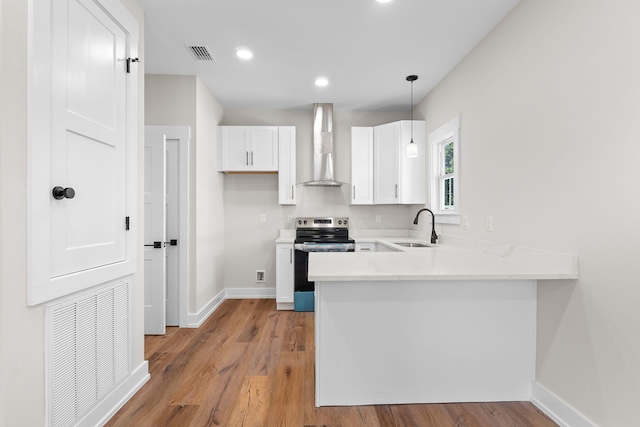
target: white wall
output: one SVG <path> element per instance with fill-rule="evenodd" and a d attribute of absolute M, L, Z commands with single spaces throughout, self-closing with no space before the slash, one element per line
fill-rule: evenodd
<path fill-rule="evenodd" d="M 222 107 L 198 78 L 196 84 L 196 179 L 195 183 L 196 191 L 196 237 L 197 251 L 195 255 L 197 260 L 196 275 L 197 287 L 196 306 L 199 311 L 224 289 L 224 254 L 225 250 L 224 229 L 223 179 L 217 172 L 217 126 L 223 113 Z"/>
<path fill-rule="evenodd" d="M 43 307 L 28 307 L 26 301 L 26 186 L 27 96 L 27 2 L 2 1 L 1 27 L 2 41 L 0 52 L 0 256 L 0 285 L 1 301 L 0 314 L 2 330 L 0 346 L 0 365 L 2 392 L 0 403 L 0 425 L 44 425 L 44 354 Z"/>
<path fill-rule="evenodd" d="M 275 288 L 275 241 L 281 229 L 293 229 L 295 225 L 286 223 L 287 216 L 348 216 L 351 220 L 351 229 L 408 229 L 419 206 L 349 206 L 350 190 L 347 185 L 340 188 L 321 188 L 297 187 L 297 206 L 282 206 L 278 204 L 278 177 L 274 174 L 221 174 L 224 178 L 225 246 L 225 287 L 230 288 Z M 307 110 L 225 110 L 221 125 L 296 125 L 297 182 L 311 181 L 313 156 L 312 141 L 312 106 Z M 408 112 L 372 112 L 334 111 L 334 178 L 339 181 L 351 183 L 351 126 L 373 126 L 407 118 Z M 255 283 L 255 270 L 266 270 L 265 283 Z M 266 223 L 258 223 L 260 213 L 266 214 Z M 379 225 L 375 221 L 376 215 L 382 215 L 382 221 Z"/>
<path fill-rule="evenodd" d="M 26 301 L 27 266 L 26 249 L 27 110 L 27 22 L 29 2 L 0 0 L 0 30 L 1 38 L 0 61 L 0 275 L 0 426 L 40 426 L 45 424 L 44 394 L 45 390 L 44 365 L 44 310 L 42 306 L 28 307 Z M 142 303 L 141 297 L 142 275 L 137 275 L 134 294 L 134 323 L 132 332 L 134 337 L 134 368 L 143 362 L 143 341 L 141 317 Z M 122 0 L 125 5 L 140 23 L 140 53 L 142 57 L 144 28 L 142 11 L 133 0 Z M 142 221 L 144 211 L 140 208 L 138 222 Z M 140 80 L 140 97 L 145 88 Z M 143 147 L 143 136 L 141 132 L 139 144 Z M 144 103 L 141 97 L 139 108 L 143 109 Z M 140 67 L 140 77 L 144 73 Z"/>
<path fill-rule="evenodd" d="M 445 226 L 448 234 L 576 253 L 580 258 L 580 281 L 544 281 L 539 283 L 537 381 L 600 426 L 636 426 L 640 417 L 640 291 L 637 264 L 640 257 L 640 228 L 636 222 L 640 214 L 640 167 L 640 5 L 637 1 L 523 0 L 421 103 L 419 109 L 426 119 L 429 132 L 458 113 L 462 113 L 462 215 L 470 217 L 471 229 L 464 230 L 457 226 Z M 483 230 L 487 215 L 494 216 L 494 233 Z"/>
<path fill-rule="evenodd" d="M 146 75 L 146 125 L 185 125 L 191 127 L 189 191 L 190 195 L 189 216 L 190 235 L 189 258 L 189 272 L 190 282 L 188 288 L 189 314 L 198 314 L 223 288 L 223 264 L 224 242 L 222 238 L 224 225 L 222 186 L 222 179 L 215 173 L 217 158 L 217 125 L 222 114 L 222 108 L 198 78 L 194 76 Z"/>

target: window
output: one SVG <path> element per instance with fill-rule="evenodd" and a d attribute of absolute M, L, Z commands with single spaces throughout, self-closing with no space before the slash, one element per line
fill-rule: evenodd
<path fill-rule="evenodd" d="M 459 155 L 460 149 L 460 130 L 461 117 L 459 114 L 429 134 L 428 138 L 431 154 L 431 208 L 438 217 L 439 222 L 458 224 L 460 223 L 459 211 L 460 203 L 459 181 L 460 169 Z"/>

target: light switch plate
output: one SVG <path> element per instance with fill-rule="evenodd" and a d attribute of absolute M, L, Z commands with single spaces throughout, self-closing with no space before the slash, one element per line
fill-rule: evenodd
<path fill-rule="evenodd" d="M 491 216 L 487 216 L 486 221 L 486 229 L 488 232 L 492 232 L 493 230 L 493 217 Z"/>

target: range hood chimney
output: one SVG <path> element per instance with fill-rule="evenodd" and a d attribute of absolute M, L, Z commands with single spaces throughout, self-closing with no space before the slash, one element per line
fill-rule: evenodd
<path fill-rule="evenodd" d="M 299 184 L 305 186 L 328 187 L 338 187 L 346 184 L 346 183 L 335 181 L 333 175 L 333 104 L 329 103 L 317 103 L 313 105 L 313 180 Z"/>

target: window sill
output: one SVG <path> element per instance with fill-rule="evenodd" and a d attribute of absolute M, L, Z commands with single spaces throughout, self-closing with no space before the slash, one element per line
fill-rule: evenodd
<path fill-rule="evenodd" d="M 445 224 L 458 224 L 458 226 L 461 222 L 459 213 L 435 213 L 436 223 Z"/>

